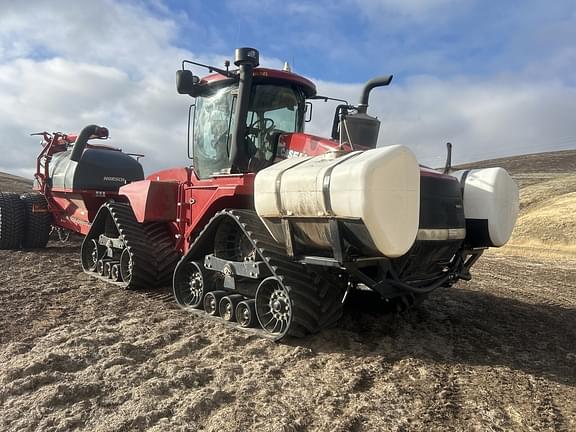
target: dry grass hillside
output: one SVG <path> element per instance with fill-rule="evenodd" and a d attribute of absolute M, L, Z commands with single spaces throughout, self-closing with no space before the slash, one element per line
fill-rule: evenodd
<path fill-rule="evenodd" d="M 490 160 L 461 166 L 461 168 L 491 167 L 498 166 L 506 168 L 513 176 L 520 186 L 520 214 L 511 242 L 501 252 L 512 252 L 543 256 L 576 255 L 576 150 L 534 154 Z"/>
<path fill-rule="evenodd" d="M 32 187 L 32 180 L 30 180 L 17 176 L 0 172 L 0 191 L 6 191 L 17 192 L 21 193 L 30 191 Z"/>

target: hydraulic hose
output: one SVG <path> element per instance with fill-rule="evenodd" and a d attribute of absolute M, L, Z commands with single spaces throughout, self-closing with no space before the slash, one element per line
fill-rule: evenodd
<path fill-rule="evenodd" d="M 428 286 L 422 287 L 415 287 L 403 282 L 394 280 L 387 280 L 386 282 L 392 285 L 397 287 L 414 293 L 418 293 L 423 294 L 428 293 L 438 288 L 447 281 L 448 281 L 451 275 L 446 275 L 438 280 L 432 284 Z"/>

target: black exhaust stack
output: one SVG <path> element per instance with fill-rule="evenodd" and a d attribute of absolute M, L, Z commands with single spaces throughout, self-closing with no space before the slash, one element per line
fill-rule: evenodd
<path fill-rule="evenodd" d="M 231 147 L 229 157 L 232 173 L 243 172 L 247 170 L 249 159 L 244 142 L 246 131 L 246 119 L 252 85 L 253 69 L 259 65 L 259 53 L 256 49 L 250 48 L 237 48 L 235 52 L 235 59 L 234 64 L 239 67 L 239 89 L 234 118 L 235 132 L 232 136 Z"/>
<path fill-rule="evenodd" d="M 375 148 L 377 144 L 380 125 L 380 120 L 367 114 L 368 103 L 371 90 L 377 87 L 385 86 L 389 85 L 393 77 L 392 75 L 372 79 L 366 83 L 363 89 L 356 114 L 345 115 L 340 126 L 340 135 L 342 138 L 342 142 L 349 142 L 352 146 L 359 145 L 370 148 Z"/>

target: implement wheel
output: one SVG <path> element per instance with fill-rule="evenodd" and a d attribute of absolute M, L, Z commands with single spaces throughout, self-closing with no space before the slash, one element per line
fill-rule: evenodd
<path fill-rule="evenodd" d="M 26 208 L 24 203 L 20 198 L 18 194 L 14 193 L 0 192 L 0 249 L 19 249 L 23 241 L 26 222 Z"/>
<path fill-rule="evenodd" d="M 52 223 L 52 216 L 49 211 L 46 199 L 43 195 L 35 193 L 27 193 L 20 196 L 20 198 L 24 204 L 26 211 L 26 229 L 23 236 L 22 243 L 22 248 L 27 249 L 38 249 L 46 247 L 50 235 Z"/>

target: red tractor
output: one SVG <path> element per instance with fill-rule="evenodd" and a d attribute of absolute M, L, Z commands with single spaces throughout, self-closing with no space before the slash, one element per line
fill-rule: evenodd
<path fill-rule="evenodd" d="M 144 178 L 140 164 L 131 156 L 113 148 L 86 143 L 91 138 L 107 138 L 107 129 L 88 125 L 77 137 L 60 134 L 43 134 L 46 145 L 37 165 L 36 188 L 45 198 L 30 206 L 28 221 L 41 214 L 51 225 L 85 234 L 81 250 L 82 267 L 88 274 L 127 289 L 149 288 L 172 282 L 176 301 L 189 310 L 197 309 L 243 327 L 255 327 L 264 335 L 278 340 L 288 335 L 300 337 L 321 330 L 338 320 L 350 290 L 372 290 L 399 308 L 409 307 L 436 289 L 450 286 L 460 279 L 470 280 L 470 268 L 487 247 L 504 245 L 510 236 L 518 210 L 518 190 L 506 171 L 498 168 L 457 172 L 440 172 L 418 165 L 412 152 L 403 146 L 376 147 L 380 122 L 366 113 L 371 89 L 390 84 L 391 75 L 367 82 L 357 106 L 344 103 L 336 108 L 330 139 L 304 133 L 305 118 L 311 114 L 309 100 L 331 98 L 316 95 L 314 83 L 289 71 L 259 68 L 259 52 L 251 48 L 236 49 L 235 70 L 185 61 L 177 74 L 177 91 L 195 98 L 191 119 L 192 165 L 156 172 Z M 4 217 L 19 206 L 0 194 L 0 248 L 27 246 L 14 232 L 15 216 Z M 207 68 L 211 74 L 201 79 L 185 68 L 186 63 Z"/>

